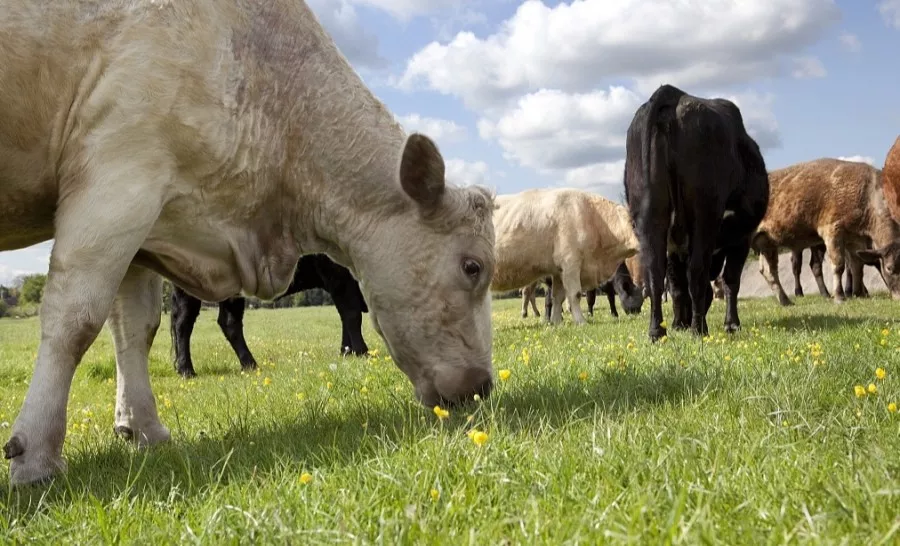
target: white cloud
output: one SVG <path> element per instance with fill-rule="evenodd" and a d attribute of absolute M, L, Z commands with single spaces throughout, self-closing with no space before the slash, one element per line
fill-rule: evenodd
<path fill-rule="evenodd" d="M 470 162 L 460 159 L 452 158 L 445 161 L 446 177 L 447 181 L 453 184 L 461 186 L 478 185 L 487 185 L 490 170 L 489 166 L 483 161 Z"/>
<path fill-rule="evenodd" d="M 763 151 L 781 146 L 782 142 L 778 123 L 772 108 L 775 97 L 771 94 L 760 94 L 756 92 L 746 92 L 729 95 L 725 94 L 721 95 L 734 103 L 740 109 L 746 130 Z M 707 96 L 719 96 L 715 94 Z"/>
<path fill-rule="evenodd" d="M 869 156 L 856 155 L 851 156 L 839 156 L 838 159 L 846 161 L 858 162 L 865 163 L 869 165 L 874 166 L 874 159 Z"/>
<path fill-rule="evenodd" d="M 792 76 L 797 79 L 818 78 L 826 77 L 827 72 L 824 66 L 820 60 L 814 57 L 798 57 L 794 59 L 794 68 L 792 72 Z"/>
<path fill-rule="evenodd" d="M 467 106 L 483 109 L 504 103 L 513 96 L 548 86 L 571 92 L 585 92 L 611 79 L 633 78 L 638 90 L 649 91 L 664 82 L 693 89 L 700 86 L 717 86 L 745 82 L 761 76 L 778 74 L 793 68 L 794 57 L 819 38 L 841 16 L 833 0 L 772 0 L 765 2 L 747 2 L 739 0 L 719 0 L 712 8 L 709 2 L 673 3 L 668 0 L 585 0 L 548 7 L 538 0 L 526 0 L 495 34 L 481 39 L 470 32 L 460 32 L 448 44 L 433 42 L 411 57 L 398 84 L 409 89 L 421 84 L 439 92 L 459 96 Z"/>
<path fill-rule="evenodd" d="M 398 116 L 397 119 L 407 132 L 420 132 L 428 136 L 440 144 L 463 141 L 467 135 L 466 128 L 458 124 L 454 121 L 420 116 L 419 114 L 411 114 L 404 116 Z"/>
<path fill-rule="evenodd" d="M 406 21 L 415 16 L 420 15 L 450 7 L 454 7 L 465 3 L 465 0 L 353 0 L 359 4 L 363 4 L 378 8 L 389 13 L 394 17 L 402 21 Z"/>
<path fill-rule="evenodd" d="M 308 0 L 308 4 L 343 54 L 354 65 L 371 68 L 377 68 L 387 66 L 387 61 L 378 54 L 378 40 L 376 36 L 364 28 L 361 24 L 356 10 L 349 0 Z"/>
<path fill-rule="evenodd" d="M 581 94 L 569 94 L 554 90 L 544 90 L 522 97 L 516 106 L 502 115 L 497 121 L 482 119 L 479 123 L 479 132 L 484 139 L 497 139 L 507 158 L 516 160 L 522 165 L 544 171 L 571 169 L 608 161 L 615 161 L 624 155 L 625 134 L 634 113 L 642 101 L 635 93 L 622 87 L 614 87 L 607 91 L 597 91 Z"/>
<path fill-rule="evenodd" d="M 882 0 L 877 6 L 877 8 L 882 17 L 887 24 L 895 28 L 900 29 L 900 0 Z"/>
<path fill-rule="evenodd" d="M 839 37 L 840 42 L 845 49 L 851 52 L 858 52 L 862 50 L 862 45 L 858 37 L 854 34 L 846 32 L 843 32 Z"/>

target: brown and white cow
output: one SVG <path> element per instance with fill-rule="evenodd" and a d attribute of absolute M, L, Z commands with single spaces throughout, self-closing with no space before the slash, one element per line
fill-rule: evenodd
<path fill-rule="evenodd" d="M 41 339 L 32 380 L 5 449 L 12 484 L 40 481 L 62 470 L 68 393 L 76 366 L 107 320 L 115 342 L 117 369 L 116 431 L 142 446 L 167 440 L 171 434 L 159 420 L 148 374 L 148 352 L 160 321 L 161 274 L 202 300 L 218 301 L 240 294 L 272 300 L 287 289 L 301 255 L 323 252 L 358 278 L 375 327 L 424 405 L 458 401 L 490 391 L 492 347 L 489 286 L 494 271 L 492 197 L 486 189 L 447 186 L 444 161 L 434 143 L 423 135 L 406 135 L 389 110 L 371 93 L 302 0 L 129 0 L 45 2 L 6 0 L 0 12 L 0 252 L 54 239 L 41 315 Z"/>
<path fill-rule="evenodd" d="M 620 263 L 638 252 L 638 244 L 633 232 L 626 208 L 600 196 L 576 189 L 557 188 L 529 190 L 517 194 L 497 196 L 493 218 L 496 238 L 496 263 L 491 287 L 492 291 L 506 291 L 529 285 L 549 275 L 552 279 L 552 315 L 549 322 L 560 324 L 563 299 L 567 299 L 575 322 L 580 325 L 586 322 L 580 307 L 579 296 L 583 287 L 596 287 L 611 277 Z"/>
<path fill-rule="evenodd" d="M 867 164 L 828 158 L 820 158 L 769 172 L 771 192 L 769 208 L 753 239 L 753 248 L 762 255 L 760 270 L 783 306 L 791 304 L 781 285 L 778 274 L 778 249 L 782 247 L 793 250 L 801 249 L 824 242 L 829 259 L 834 267 L 833 282 L 833 296 L 836 302 L 844 301 L 844 289 L 841 282 L 847 260 L 853 272 L 854 293 L 861 294 L 862 268 L 865 260 L 872 261 L 872 256 L 866 252 L 870 241 L 875 248 L 886 248 L 900 236 L 900 226 L 891 218 L 881 183 L 881 171 Z M 883 278 L 894 297 L 900 297 L 900 287 L 892 287 L 891 274 L 882 270 Z"/>

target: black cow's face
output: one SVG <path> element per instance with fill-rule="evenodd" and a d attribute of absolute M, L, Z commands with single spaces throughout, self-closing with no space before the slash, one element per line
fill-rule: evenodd
<path fill-rule="evenodd" d="M 866 265 L 879 266 L 882 277 L 891 294 L 892 298 L 896 300 L 900 300 L 900 241 L 895 241 L 879 249 L 857 251 L 857 255 Z"/>

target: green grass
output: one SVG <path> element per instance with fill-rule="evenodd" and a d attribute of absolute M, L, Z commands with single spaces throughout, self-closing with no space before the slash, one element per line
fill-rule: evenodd
<path fill-rule="evenodd" d="M 383 344 L 366 321 L 364 334 L 377 357 L 339 359 L 339 320 L 333 308 L 247 311 L 247 340 L 262 366 L 260 374 L 244 375 L 209 311 L 202 313 L 192 342 L 199 379 L 183 382 L 171 369 L 167 315 L 151 354 L 151 376 L 163 421 L 173 432 L 172 443 L 139 452 L 113 436 L 114 362 L 110 334 L 104 330 L 77 371 L 70 399 L 65 453 L 70 471 L 48 487 L 8 489 L 8 463 L 0 471 L 0 534 L 8 542 L 177 544 L 439 543 L 443 544 L 680 543 L 768 544 L 797 543 L 896 544 L 900 538 L 900 414 L 887 411 L 888 402 L 900 402 L 900 307 L 882 297 L 839 305 L 808 295 L 791 308 L 779 308 L 772 299 L 741 301 L 743 332 L 728 338 L 722 333 L 723 303 L 717 300 L 711 311 L 712 338 L 704 342 L 678 332 L 660 346 L 646 342 L 648 304 L 640 317 L 611 318 L 603 305 L 587 327 L 548 327 L 536 318 L 520 319 L 517 300 L 494 302 L 494 368 L 512 371 L 487 401 L 457 410 L 444 422 L 414 401 L 410 384 L 386 356 Z M 0 439 L 4 443 L 24 397 L 39 339 L 37 319 L 0 320 Z M 489 440 L 479 448 L 465 433 L 472 425 L 488 433 Z M 856 398 L 853 386 L 876 383 L 879 394 Z M 888 370 L 883 382 L 874 378 L 878 366 Z M 305 485 L 299 478 L 307 471 L 314 479 Z"/>

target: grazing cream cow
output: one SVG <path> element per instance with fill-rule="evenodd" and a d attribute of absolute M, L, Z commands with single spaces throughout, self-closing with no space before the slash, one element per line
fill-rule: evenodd
<path fill-rule="evenodd" d="M 67 404 L 74 369 L 107 320 L 115 343 L 117 370 L 116 432 L 142 446 L 167 440 L 171 434 L 159 420 L 148 376 L 148 352 L 160 321 L 161 274 L 202 300 L 218 301 L 240 294 L 271 300 L 287 290 L 301 254 L 325 253 L 358 278 L 375 327 L 423 404 L 454 403 L 491 390 L 490 285 L 494 267 L 491 194 L 485 189 L 446 186 L 444 161 L 433 142 L 418 133 L 407 136 L 386 107 L 370 92 L 302 0 L 70 0 L 63 2 L 6 1 L 0 7 L 0 220 L 0 250 L 16 249 L 55 238 L 41 313 L 41 338 L 32 381 L 5 448 L 12 484 L 40 481 L 62 470 Z"/>
<path fill-rule="evenodd" d="M 836 302 L 844 302 L 845 296 L 841 281 L 847 261 L 852 269 L 853 292 L 862 297 L 862 271 L 864 263 L 878 264 L 878 257 L 867 250 L 871 243 L 876 249 L 887 249 L 900 235 L 900 226 L 890 215 L 882 186 L 880 170 L 867 164 L 828 158 L 822 158 L 771 171 L 769 177 L 771 190 L 769 207 L 752 240 L 752 247 L 761 254 L 760 270 L 782 305 L 792 305 L 781 284 L 778 273 L 778 248 L 796 250 L 824 243 L 829 259 L 833 266 L 833 297 Z M 900 298 L 900 281 L 891 267 L 880 272 L 894 298 Z"/>
<path fill-rule="evenodd" d="M 605 198 L 575 189 L 542 189 L 525 191 L 517 194 L 497 196 L 494 214 L 496 264 L 491 287 L 492 291 L 506 291 L 529 285 L 549 275 L 552 279 L 552 323 L 560 324 L 563 299 L 567 299 L 575 322 L 581 324 L 586 322 L 580 307 L 579 296 L 583 287 L 596 287 L 611 277 L 620 263 L 638 252 L 638 242 L 633 233 L 627 209 Z"/>

